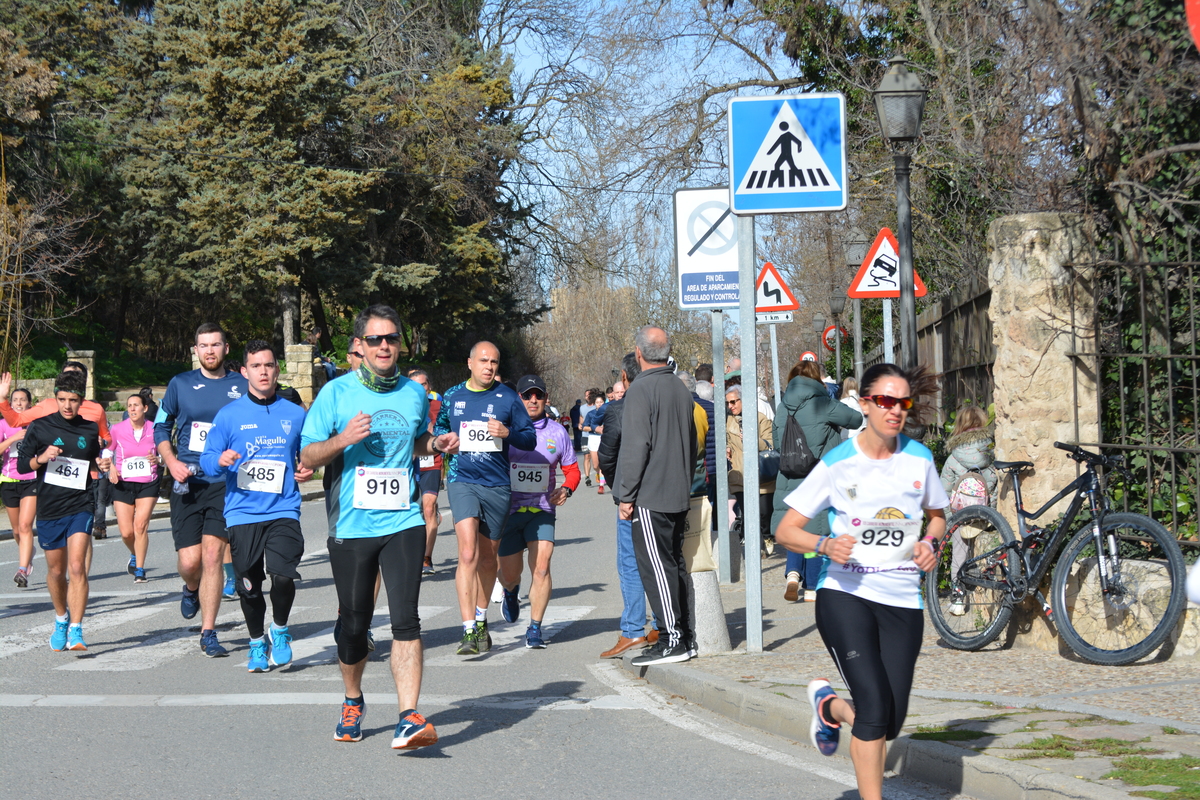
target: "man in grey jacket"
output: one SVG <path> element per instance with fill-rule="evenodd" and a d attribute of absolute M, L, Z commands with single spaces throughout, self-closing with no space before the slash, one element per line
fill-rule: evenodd
<path fill-rule="evenodd" d="M 615 497 L 619 503 L 619 517 L 632 520 L 632 536 L 641 582 L 659 624 L 660 640 L 631 662 L 636 666 L 687 661 L 694 655 L 694 634 L 689 608 L 690 585 L 682 548 L 697 448 L 692 396 L 667 365 L 671 345 L 665 330 L 646 325 L 637 332 L 635 352 L 642 371 L 625 394 Z"/>

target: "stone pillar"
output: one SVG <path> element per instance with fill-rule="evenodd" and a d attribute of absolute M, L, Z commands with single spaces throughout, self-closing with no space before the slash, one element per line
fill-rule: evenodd
<path fill-rule="evenodd" d="M 1091 264 L 1095 259 L 1092 228 L 1084 215 L 1034 212 L 995 219 L 989 230 L 989 283 L 992 291 L 989 309 L 996 352 L 993 370 L 995 415 L 995 457 L 1000 460 L 1034 462 L 1035 468 L 1022 474 L 1022 493 L 1026 510 L 1036 510 L 1076 477 L 1076 463 L 1052 445 L 1056 442 L 1098 441 L 1097 394 L 1093 362 L 1074 363 L 1070 352 L 1094 352 L 1092 304 L 1090 269 L 1065 269 L 1064 264 Z M 1037 603 L 1031 599 L 1016 609 L 1008 635 L 1014 646 L 1066 652 Z M 996 506 L 1017 532 L 1011 486 L 1003 483 Z M 1039 523 L 1050 522 L 1068 506 L 1069 497 L 1041 516 Z M 1076 331 L 1072 338 L 1072 304 Z"/>
<path fill-rule="evenodd" d="M 66 354 L 66 359 L 80 362 L 86 367 L 87 371 L 86 393 L 84 398 L 94 400 L 96 396 L 95 387 L 95 351 L 80 351 L 68 350 Z"/>
<path fill-rule="evenodd" d="M 306 405 L 310 406 L 316 394 L 326 381 L 327 376 L 324 368 L 317 359 L 317 347 L 308 344 L 290 345 L 285 350 L 286 373 L 281 379 L 298 392 Z"/>
<path fill-rule="evenodd" d="M 990 251 L 989 282 L 992 292 L 989 310 L 996 353 L 993 369 L 997 460 L 1032 460 L 1036 469 L 1023 474 L 1022 491 L 1026 508 L 1035 510 L 1076 477 L 1075 462 L 1053 446 L 1054 442 L 1098 441 L 1097 397 L 1093 363 L 1085 360 L 1077 371 L 1070 351 L 1094 352 L 1094 343 L 1088 338 L 1093 330 L 1090 269 L 1065 269 L 1064 264 L 1089 264 L 1095 260 L 1092 228 L 1083 214 L 1033 213 L 999 218 L 992 223 L 987 237 Z M 998 508 L 1016 529 L 1010 488 L 1002 487 Z M 1041 519 L 1050 520 L 1068 504 L 1064 501 Z M 1071 338 L 1072 303 L 1077 337 Z"/>

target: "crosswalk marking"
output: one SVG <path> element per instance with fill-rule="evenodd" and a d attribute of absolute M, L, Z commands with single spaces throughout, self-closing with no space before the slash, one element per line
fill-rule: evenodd
<path fill-rule="evenodd" d="M 0 707 L 50 708 L 79 707 L 165 707 L 186 708 L 223 706 L 308 705 L 339 706 L 343 699 L 342 692 L 281 692 L 267 693 L 180 695 L 43 695 L 0 694 Z M 647 703 L 639 698 L 609 695 L 592 698 L 557 696 L 532 697 L 522 696 L 461 697 L 446 695 L 422 695 L 420 702 L 422 708 L 473 707 L 551 711 L 598 709 L 603 710 L 628 710 L 645 708 Z M 397 700 L 394 692 L 365 692 L 367 706 L 394 706 Z"/>
<path fill-rule="evenodd" d="M 527 624 L 523 619 L 510 624 L 502 621 L 489 622 L 489 630 L 492 635 L 493 645 L 490 651 L 479 656 L 469 657 L 455 655 L 453 649 L 449 654 L 427 659 L 426 665 L 431 667 L 484 666 L 500 667 L 509 665 L 520 655 L 527 652 L 524 643 L 524 636 Z M 543 638 L 550 644 L 555 635 L 575 621 L 581 619 L 594 610 L 594 606 L 557 606 L 551 603 L 543 620 Z"/>
<path fill-rule="evenodd" d="M 108 629 L 156 615 L 166 610 L 168 606 L 162 603 L 148 606 L 100 612 L 86 616 L 84 620 L 85 639 L 92 632 Z M 55 626 L 52 618 L 49 623 L 35 626 L 22 634 L 12 634 L 0 637 L 0 659 L 41 647 L 49 647 L 49 637 Z"/>
<path fill-rule="evenodd" d="M 173 659 L 190 654 L 199 654 L 199 635 L 190 629 L 180 629 L 152 637 L 136 645 L 103 651 L 90 658 L 75 660 L 59 666 L 55 669 L 70 671 L 102 671 L 115 672 L 147 670 Z M 240 609 L 219 615 L 216 621 L 217 626 L 245 627 Z"/>
<path fill-rule="evenodd" d="M 337 663 L 337 648 L 333 638 L 334 625 L 317 633 L 292 642 L 293 658 L 292 664 L 302 666 Z M 377 609 L 372 621 L 372 627 L 377 639 L 390 638 L 390 614 L 385 606 Z M 423 623 L 449 610 L 448 606 L 419 606 L 418 613 Z"/>

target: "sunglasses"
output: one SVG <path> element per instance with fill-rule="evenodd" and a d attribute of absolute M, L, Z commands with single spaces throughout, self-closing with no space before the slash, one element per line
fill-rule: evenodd
<path fill-rule="evenodd" d="M 871 395 L 864 398 L 870 400 L 879 407 L 885 409 L 890 409 L 899 404 L 902 410 L 910 410 L 913 406 L 914 402 L 911 397 L 898 398 L 887 395 Z"/>
<path fill-rule="evenodd" d="M 741 402 L 739 398 L 734 400 L 728 400 L 726 401 L 726 405 L 731 406 Z"/>
<path fill-rule="evenodd" d="M 385 341 L 390 345 L 397 345 L 400 341 L 400 335 L 396 333 L 381 335 L 367 335 L 362 337 L 362 341 L 372 348 L 377 348 Z"/>
<path fill-rule="evenodd" d="M 522 399 L 534 399 L 532 398 L 542 399 L 546 397 L 545 393 L 538 389 L 530 389 L 520 395 Z"/>

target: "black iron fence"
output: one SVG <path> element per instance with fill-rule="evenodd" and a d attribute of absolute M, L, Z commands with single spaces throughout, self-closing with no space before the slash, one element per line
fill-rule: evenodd
<path fill-rule="evenodd" d="M 1181 541 L 1200 543 L 1197 526 L 1197 504 L 1200 499 L 1200 440 L 1196 424 L 1200 414 L 1200 346 L 1198 342 L 1197 298 L 1200 294 L 1200 261 L 1176 261 L 1157 263 L 1103 262 L 1069 267 L 1073 272 L 1071 329 L 1076 393 L 1076 434 L 1081 445 L 1101 448 L 1105 453 L 1123 452 L 1134 478 L 1109 475 L 1112 498 L 1125 509 L 1146 514 L 1168 526 Z M 1096 428 L 1080 423 L 1079 402 L 1086 402 L 1093 382 L 1096 386 L 1096 412 L 1100 441 L 1084 441 Z M 1081 393 L 1084 382 L 1090 389 Z"/>

